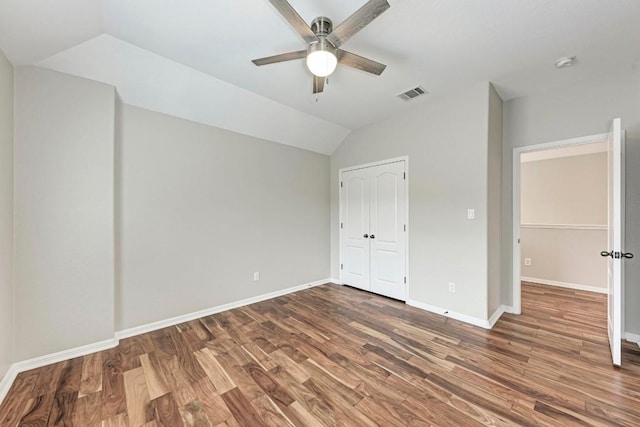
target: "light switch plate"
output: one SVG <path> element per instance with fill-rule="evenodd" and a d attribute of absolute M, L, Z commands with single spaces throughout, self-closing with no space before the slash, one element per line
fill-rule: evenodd
<path fill-rule="evenodd" d="M 467 219 L 471 220 L 475 219 L 475 209 L 468 209 L 467 212 Z"/>

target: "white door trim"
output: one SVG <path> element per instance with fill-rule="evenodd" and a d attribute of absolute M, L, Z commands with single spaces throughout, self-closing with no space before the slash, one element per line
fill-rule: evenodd
<path fill-rule="evenodd" d="M 521 275 L 520 262 L 521 254 L 519 242 L 520 234 L 520 165 L 521 167 L 520 157 L 522 153 L 537 151 L 555 148 L 602 142 L 607 140 L 608 133 L 598 134 L 556 141 L 514 148 L 512 159 L 512 267 L 513 274 L 512 277 L 512 305 L 514 314 L 521 314 Z"/>
<path fill-rule="evenodd" d="M 404 181 L 405 185 L 405 223 L 407 227 L 405 243 L 405 252 L 406 256 L 405 261 L 406 283 L 405 301 L 411 300 L 410 283 L 410 270 L 409 238 L 410 234 L 409 213 L 409 156 L 401 156 L 394 158 L 342 168 L 338 169 L 338 192 L 339 212 L 338 225 L 339 231 L 339 280 L 340 284 L 344 284 L 343 277 L 343 271 L 340 266 L 344 263 L 342 250 L 344 237 L 343 230 L 340 225 L 343 221 L 343 216 L 341 198 L 342 189 L 340 185 L 341 179 L 341 175 L 343 172 L 366 168 L 404 161 L 406 177 Z"/>

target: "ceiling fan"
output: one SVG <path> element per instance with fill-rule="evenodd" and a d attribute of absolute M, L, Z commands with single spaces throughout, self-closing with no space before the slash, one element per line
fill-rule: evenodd
<path fill-rule="evenodd" d="M 292 52 L 251 60 L 255 65 L 259 66 L 292 60 L 306 58 L 307 67 L 313 75 L 313 94 L 323 92 L 326 77 L 332 73 L 338 64 L 344 65 L 374 74 L 379 75 L 385 70 L 385 65 L 341 49 L 340 46 L 389 8 L 390 6 L 387 0 L 370 0 L 343 22 L 334 29 L 331 20 L 322 16 L 314 19 L 309 26 L 286 0 L 268 0 L 287 21 L 308 45 L 306 50 Z"/>

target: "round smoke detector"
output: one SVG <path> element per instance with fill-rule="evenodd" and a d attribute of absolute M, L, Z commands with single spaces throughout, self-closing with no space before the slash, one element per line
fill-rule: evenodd
<path fill-rule="evenodd" d="M 560 69 L 563 68 L 569 67 L 573 65 L 576 59 L 575 55 L 570 57 L 563 57 L 558 59 L 555 63 L 556 68 Z"/>

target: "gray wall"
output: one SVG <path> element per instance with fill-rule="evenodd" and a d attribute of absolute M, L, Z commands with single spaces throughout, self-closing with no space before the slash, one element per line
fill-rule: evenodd
<path fill-rule="evenodd" d="M 0 50 L 0 380 L 2 379 L 13 359 L 13 302 L 14 298 L 13 289 L 13 112 L 14 89 L 13 72 L 13 67 Z"/>
<path fill-rule="evenodd" d="M 637 305 L 640 300 L 640 227 L 640 167 L 640 120 L 640 69 L 604 76 L 599 84 L 576 85 L 562 89 L 511 100 L 504 105 L 503 199 L 503 263 L 504 299 L 512 301 L 512 160 L 513 148 L 595 134 L 608 132 L 612 118 L 621 117 L 626 131 L 626 251 L 635 253 L 637 257 L 630 261 L 625 261 L 626 296 L 626 331 L 640 334 L 640 310 Z"/>
<path fill-rule="evenodd" d="M 114 113 L 115 91 L 111 86 L 35 67 L 16 68 L 15 83 L 15 207 L 15 356 L 15 360 L 21 360 L 113 338 L 114 246 L 114 190 Z"/>
<path fill-rule="evenodd" d="M 433 102 L 402 115 L 394 117 L 351 133 L 331 157 L 331 265 L 332 277 L 339 278 L 339 227 L 338 172 L 341 168 L 405 155 L 409 155 L 409 220 L 410 256 L 409 299 L 482 319 L 487 319 L 487 167 L 488 103 L 489 85 L 485 83 L 476 85 L 455 95 Z M 476 220 L 466 220 L 467 208 L 476 208 Z M 457 294 L 448 293 L 447 282 L 456 282 Z"/>
<path fill-rule="evenodd" d="M 329 277 L 329 157 L 130 106 L 124 104 L 122 115 L 121 178 L 120 200 L 121 206 L 121 288 L 118 302 L 122 328 L 128 328 L 311 282 Z M 253 282 L 253 271 L 260 272 L 260 281 Z"/>
<path fill-rule="evenodd" d="M 114 327 L 116 331 L 123 330 L 122 319 L 122 259 L 121 255 L 122 251 L 122 191 L 123 187 L 122 178 L 122 118 L 124 105 L 121 100 L 118 94 L 116 94 L 115 111 L 114 155 L 114 225 L 115 229 L 114 242 L 115 251 L 114 270 Z"/>
<path fill-rule="evenodd" d="M 488 236 L 487 242 L 488 270 L 488 314 L 489 318 L 503 303 L 501 292 L 502 285 L 501 278 L 501 233 L 502 221 L 501 204 L 502 154 L 503 122 L 503 102 L 493 87 L 489 84 L 488 141 L 488 166 L 487 175 L 488 185 L 487 214 Z"/>

